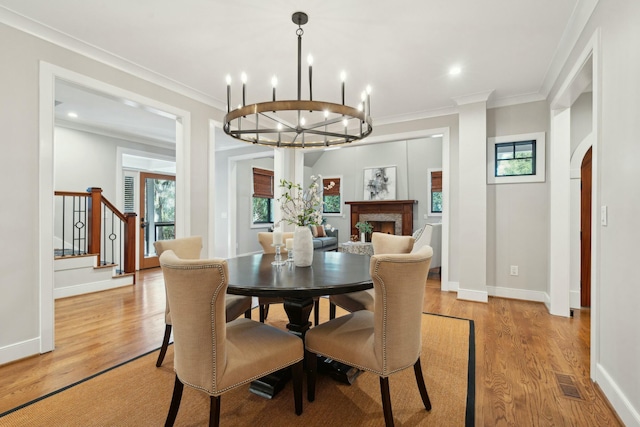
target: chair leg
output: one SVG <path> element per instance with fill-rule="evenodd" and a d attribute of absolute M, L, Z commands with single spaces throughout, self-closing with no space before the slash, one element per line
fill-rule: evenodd
<path fill-rule="evenodd" d="M 260 305 L 259 308 L 259 320 L 262 324 L 265 321 L 268 315 L 269 308 L 269 304 L 265 304 L 267 305 Z"/>
<path fill-rule="evenodd" d="M 165 424 L 165 427 L 172 427 L 175 422 L 179 408 L 184 387 L 182 383 L 176 374 L 174 388 L 172 399 L 167 417 Z"/>
<path fill-rule="evenodd" d="M 210 412 L 209 427 L 218 427 L 220 423 L 220 396 L 210 396 Z"/>
<path fill-rule="evenodd" d="M 330 309 L 329 318 L 330 320 L 335 319 L 336 313 L 336 306 L 335 304 L 330 302 Z"/>
<path fill-rule="evenodd" d="M 251 319 L 251 309 L 247 309 L 249 310 L 245 311 L 244 316 L 245 318 L 250 319 Z"/>
<path fill-rule="evenodd" d="M 307 389 L 308 398 L 307 396 L 309 402 L 313 402 L 315 399 L 315 391 L 317 371 L 317 355 L 309 351 L 305 350 L 306 363 L 307 369 L 307 380 L 308 390 Z"/>
<path fill-rule="evenodd" d="M 421 397 L 426 410 L 429 411 L 432 409 L 431 403 L 429 398 L 423 376 L 419 357 L 417 361 L 414 365 L 414 370 L 417 383 L 418 387 L 420 391 Z"/>
<path fill-rule="evenodd" d="M 302 360 L 292 366 L 293 376 L 294 399 L 295 405 L 295 411 L 296 415 L 301 415 L 303 411 L 302 389 L 303 387 L 303 367 L 304 363 Z"/>
<path fill-rule="evenodd" d="M 314 302 L 314 326 L 318 326 L 319 324 L 319 319 L 320 301 L 318 297 Z"/>
<path fill-rule="evenodd" d="M 170 338 L 172 328 L 172 324 L 167 324 L 165 330 L 163 341 L 158 358 L 156 363 L 156 367 L 160 367 L 161 366 L 167 350 Z"/>
<path fill-rule="evenodd" d="M 390 396 L 389 387 L 388 377 L 380 377 L 380 386 L 382 399 L 383 409 L 385 420 L 385 425 L 388 427 L 393 427 L 394 425 Z"/>

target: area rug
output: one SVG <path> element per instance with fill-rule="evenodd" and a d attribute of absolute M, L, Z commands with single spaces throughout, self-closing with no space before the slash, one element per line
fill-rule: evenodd
<path fill-rule="evenodd" d="M 105 371 L 0 415 L 0 426 L 160 426 L 164 424 L 172 394 L 174 375 L 172 368 L 174 346 L 170 346 L 162 368 L 156 368 L 157 350 Z M 421 358 L 422 367 L 433 408 L 429 413 L 423 407 L 412 369 L 407 369 L 388 378 L 395 425 L 412 426 L 474 426 L 475 369 L 474 321 L 425 313 L 422 317 L 423 346 Z M 316 400 L 310 404 L 307 400 L 305 383 L 304 411 L 301 416 L 295 416 L 292 388 L 290 384 L 271 400 L 250 393 L 248 384 L 224 394 L 221 399 L 221 424 L 228 426 L 323 426 L 328 425 L 379 426 L 384 424 L 378 376 L 365 372 L 351 385 L 339 383 L 329 377 L 319 376 L 316 391 Z M 199 426 L 208 424 L 209 410 L 209 397 L 186 386 L 176 422 L 176 426 Z M 270 311 L 268 322 L 282 328 L 286 322 L 284 313 L 275 306 Z"/>

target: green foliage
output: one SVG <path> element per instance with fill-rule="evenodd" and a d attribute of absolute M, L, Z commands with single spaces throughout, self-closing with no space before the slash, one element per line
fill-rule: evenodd
<path fill-rule="evenodd" d="M 431 212 L 437 213 L 441 213 L 443 210 L 442 192 L 437 191 L 439 192 L 432 192 L 431 207 Z"/>
<path fill-rule="evenodd" d="M 252 219 L 253 223 L 268 223 L 273 222 L 271 204 L 272 206 L 271 199 L 267 198 L 254 197 L 252 200 Z"/>
<path fill-rule="evenodd" d="M 367 222 L 365 221 L 363 222 L 357 222 L 355 226 L 361 233 L 371 233 L 373 230 L 373 226 Z"/>
<path fill-rule="evenodd" d="M 340 196 L 338 195 L 331 195 L 329 196 L 324 196 L 324 205 L 323 212 L 326 213 L 339 213 L 340 211 Z"/>

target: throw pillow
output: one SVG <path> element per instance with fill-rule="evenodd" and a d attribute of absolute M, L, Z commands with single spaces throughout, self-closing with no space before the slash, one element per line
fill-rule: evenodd
<path fill-rule="evenodd" d="M 432 230 L 432 226 L 430 224 L 426 224 L 425 226 L 421 228 L 419 238 L 416 239 L 413 248 L 411 252 L 414 253 L 418 251 L 421 248 L 426 245 L 431 245 Z"/>
<path fill-rule="evenodd" d="M 317 237 L 327 237 L 324 226 L 320 225 L 318 225 L 316 226 L 317 232 Z"/>
<path fill-rule="evenodd" d="M 317 228 L 315 225 L 310 225 L 309 227 L 312 233 L 312 235 L 315 239 L 316 238 L 318 237 Z"/>

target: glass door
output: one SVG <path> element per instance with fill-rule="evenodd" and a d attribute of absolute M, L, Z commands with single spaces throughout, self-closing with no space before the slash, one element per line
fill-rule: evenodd
<path fill-rule="evenodd" d="M 175 238 L 175 177 L 173 176 L 140 172 L 140 223 L 141 227 L 140 240 L 140 269 L 159 267 L 159 261 L 154 246 L 155 241 L 173 239 Z"/>

